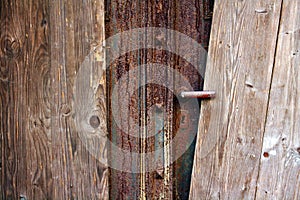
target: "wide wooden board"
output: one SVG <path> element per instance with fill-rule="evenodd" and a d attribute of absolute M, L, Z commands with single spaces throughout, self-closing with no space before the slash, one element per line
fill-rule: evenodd
<path fill-rule="evenodd" d="M 84 136 L 90 137 L 91 133 L 78 125 L 76 120 L 81 114 L 78 105 L 87 104 L 91 105 L 85 112 L 93 113 L 101 119 L 105 119 L 106 110 L 105 97 L 105 76 L 102 81 L 98 80 L 102 68 L 93 63 L 95 76 L 89 76 L 87 80 L 98 81 L 96 85 L 99 89 L 91 96 L 82 97 L 74 95 L 75 88 L 80 91 L 85 84 L 74 84 L 85 57 L 104 39 L 104 1 L 100 0 L 75 1 L 71 0 L 63 1 L 5 0 L 0 3 L 1 28 L 0 37 L 0 94 L 1 167 L 1 199 L 108 199 L 108 171 L 106 165 L 99 162 L 88 150 L 83 141 Z M 106 123 L 101 122 L 101 126 L 94 130 L 92 134 L 102 134 L 106 132 Z M 103 143 L 96 137 L 96 142 L 103 155 L 107 157 L 106 150 L 102 147 Z M 87 126 L 92 129 L 87 117 Z M 90 91 L 90 87 L 85 87 L 85 91 Z M 105 57 L 102 53 L 99 57 Z"/>
<path fill-rule="evenodd" d="M 235 0 L 227 1 L 217 0 L 215 4 L 213 21 L 204 90 L 215 90 L 217 95 L 215 99 L 202 103 L 192 179 L 190 195 L 190 199 L 253 199 L 255 195 L 265 123 L 266 119 L 273 67 L 282 0 L 263 0 L 245 1 Z"/>

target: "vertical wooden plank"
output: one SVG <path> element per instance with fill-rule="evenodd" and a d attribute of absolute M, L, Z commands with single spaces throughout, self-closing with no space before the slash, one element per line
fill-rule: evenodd
<path fill-rule="evenodd" d="M 187 122 L 187 126 L 181 126 L 178 131 L 175 127 L 174 135 L 180 134 L 181 138 L 176 146 L 175 144 L 174 155 L 181 151 L 180 149 L 187 148 L 182 146 L 182 141 L 188 141 L 192 136 L 194 140 L 183 155 L 175 161 L 174 184 L 174 192 L 177 199 L 189 199 L 189 194 L 195 149 L 198 125 L 199 117 L 199 109 L 192 106 L 197 106 L 188 101 L 182 104 L 179 109 L 176 102 L 174 102 L 175 106 L 174 111 L 175 112 L 174 117 L 177 122 L 177 126 L 183 120 Z M 215 0 L 202 0 L 200 1 L 180 1 L 176 2 L 176 7 L 174 16 L 170 19 L 174 19 L 174 29 L 188 36 L 198 42 L 206 50 L 208 49 L 211 27 L 212 8 Z M 178 56 L 173 56 L 175 68 L 182 76 L 182 77 L 176 79 L 174 84 L 177 91 L 182 91 L 187 89 L 183 87 L 183 77 L 187 79 L 195 91 L 203 90 L 203 77 L 199 74 L 199 70 L 198 66 L 194 66 L 184 60 Z M 200 51 L 192 58 L 197 62 L 201 61 L 204 52 Z M 184 49 L 190 49 L 190 44 L 185 44 Z"/>
<path fill-rule="evenodd" d="M 217 97 L 210 101 L 206 101 L 202 103 L 194 164 L 190 197 L 192 199 L 253 199 L 255 195 L 264 128 L 270 87 L 281 7 L 282 0 L 266 0 L 242 1 L 238 0 L 226 1 L 217 0 L 215 5 L 207 68 L 205 77 L 204 90 L 216 90 Z"/>
<path fill-rule="evenodd" d="M 270 101 L 268 109 L 268 113 L 262 151 L 261 162 L 257 187 L 257 199 L 300 199 L 300 194 L 300 129 L 299 123 L 300 117 L 299 91 L 300 83 L 300 73 L 299 69 L 300 61 L 300 2 L 296 0 L 283 0 L 282 15 L 281 19 L 276 57 L 270 96 Z"/>
<path fill-rule="evenodd" d="M 49 147 L 50 141 L 50 99 L 49 50 L 48 1 L 38 1 L 24 0 L 22 1 L 1 1 L 0 6 L 1 21 L 0 50 L 0 80 L 1 108 L 0 121 L 2 162 L 1 175 L 1 183 L 2 199 L 18 199 L 22 198 L 37 199 L 42 199 L 51 198 L 51 191 L 52 185 L 50 163 L 51 152 Z"/>
<path fill-rule="evenodd" d="M 102 155 L 107 156 L 103 143 L 103 138 L 97 137 L 101 134 L 106 133 L 106 120 L 105 115 L 106 111 L 105 100 L 105 76 L 102 80 L 98 80 L 103 73 L 102 63 L 92 60 L 88 63 L 84 63 L 87 57 L 98 45 L 102 45 L 104 38 L 104 1 L 100 0 L 76 1 L 71 0 L 67 1 L 62 0 L 60 1 L 51 1 L 50 6 L 50 17 L 51 31 L 50 35 L 51 47 L 51 65 L 52 89 L 53 93 L 52 98 L 52 122 L 51 127 L 52 151 L 53 199 L 108 199 L 108 175 L 106 163 L 101 163 L 98 158 L 89 147 L 89 141 L 94 140 L 95 147 Z M 101 51 L 99 57 L 104 61 L 104 56 Z M 99 126 L 99 119 L 103 126 Z M 96 121 L 91 120 L 92 115 Z"/>
<path fill-rule="evenodd" d="M 109 82 L 108 93 L 109 132 L 111 141 L 119 147 L 126 151 L 135 152 L 141 151 L 139 145 L 139 133 L 136 128 L 130 126 L 126 122 L 116 125 L 112 116 L 112 110 L 113 102 L 111 98 L 112 90 L 119 78 L 123 76 L 127 71 L 132 69 L 137 66 L 141 59 L 141 54 L 134 52 L 129 52 L 126 54 L 119 58 L 110 66 L 108 78 Z M 109 0 L 106 5 L 106 39 L 116 34 L 127 30 L 131 27 L 141 27 L 140 23 L 145 19 L 138 18 L 140 12 L 141 15 L 142 10 L 139 6 L 139 2 L 137 1 Z M 141 183 L 140 174 L 130 173 L 124 171 L 120 171 L 112 168 L 110 170 L 110 197 L 113 199 L 138 199 L 141 195 L 141 191 L 140 187 Z M 118 95 L 119 101 L 115 103 L 121 119 L 125 119 L 131 116 L 136 124 L 140 124 L 141 112 L 139 105 L 139 97 L 141 90 L 138 89 L 138 85 L 140 78 L 139 74 L 137 77 L 132 77 L 130 87 L 137 88 L 137 91 L 130 97 L 128 93 L 128 89 L 129 85 L 122 85 L 118 91 Z M 111 166 L 120 165 L 121 170 L 127 161 L 124 159 L 117 159 L 112 156 L 113 151 L 109 151 L 109 162 Z M 120 106 L 122 101 L 125 98 L 131 98 L 131 102 L 128 109 L 131 113 L 128 113 Z M 131 162 L 129 167 L 133 170 L 138 171 L 137 167 L 140 160 L 130 158 L 126 158 L 132 161 Z M 129 41 L 125 41 L 121 40 L 116 45 L 119 47 L 127 45 Z M 128 135 L 127 132 L 133 132 L 135 137 Z M 108 49 L 108 56 L 110 55 L 109 48 Z"/>
<path fill-rule="evenodd" d="M 82 138 L 82 132 L 90 134 L 75 123 L 75 119 L 82 113 L 75 109 L 74 98 L 78 104 L 93 102 L 93 108 L 89 111 L 95 112 L 102 121 L 101 126 L 92 132 L 100 133 L 106 133 L 105 76 L 98 80 L 102 72 L 102 64 L 95 61 L 92 78 L 98 91 L 86 101 L 75 97 L 73 92 L 76 75 L 85 57 L 93 47 L 101 43 L 104 39 L 104 1 L 50 1 L 36 1 L 24 0 L 22 1 L 1 1 L 0 12 L 1 16 L 0 59 L 0 76 L 1 112 L 0 116 L 1 146 L 1 160 L 3 164 L 1 168 L 1 193 L 3 199 L 17 199 L 21 198 L 32 199 L 108 199 L 108 173 L 106 163 L 100 163 L 88 150 Z M 103 156 L 107 156 L 102 139 L 98 142 L 100 150 Z M 104 53 L 98 56 L 104 60 Z M 80 84 L 75 89 L 80 89 Z"/>

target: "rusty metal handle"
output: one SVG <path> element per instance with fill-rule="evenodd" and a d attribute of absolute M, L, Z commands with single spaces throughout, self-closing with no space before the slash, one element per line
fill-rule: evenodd
<path fill-rule="evenodd" d="M 214 91 L 184 91 L 180 93 L 180 96 L 183 98 L 195 98 L 206 99 L 215 98 L 216 94 L 216 92 Z"/>

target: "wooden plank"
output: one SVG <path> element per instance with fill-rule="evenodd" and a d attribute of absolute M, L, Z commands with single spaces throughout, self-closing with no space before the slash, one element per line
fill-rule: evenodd
<path fill-rule="evenodd" d="M 52 91 L 52 104 L 51 108 L 52 114 L 51 132 L 52 150 L 53 199 L 108 199 L 108 173 L 106 163 L 101 163 L 99 159 L 89 147 L 90 141 L 94 139 L 94 144 L 100 144 L 96 148 L 103 156 L 107 156 L 102 139 L 98 136 L 106 132 L 106 123 L 99 119 L 105 120 L 106 107 L 105 104 L 105 76 L 100 83 L 100 76 L 103 72 L 102 64 L 96 60 L 89 60 L 86 64 L 86 59 L 90 53 L 98 45 L 102 45 L 104 38 L 104 1 L 100 0 L 76 1 L 69 0 L 69 1 L 60 0 L 50 2 L 50 36 Z M 104 61 L 104 56 L 101 51 L 99 56 Z M 94 123 L 90 121 L 93 115 L 95 120 Z"/>
<path fill-rule="evenodd" d="M 52 184 L 51 177 L 51 153 L 49 144 L 50 140 L 50 99 L 49 50 L 48 1 L 22 0 L 24 1 L 1 1 L 0 6 L 1 24 L 0 47 L 1 48 L 0 55 L 1 64 L 0 73 L 0 103 L 1 107 L 0 122 L 2 162 L 1 171 L 1 199 L 18 199 L 22 198 L 39 199 L 45 199 L 50 197 Z"/>
<path fill-rule="evenodd" d="M 89 151 L 82 135 L 90 136 L 91 124 L 88 120 L 89 131 L 84 129 L 74 121 L 83 115 L 77 106 L 84 107 L 85 104 L 92 105 L 86 112 L 90 112 L 102 119 L 99 127 L 92 130 L 93 135 L 107 134 L 105 117 L 106 113 L 105 99 L 106 85 L 101 63 L 97 61 L 91 63 L 94 76 L 89 76 L 86 80 L 93 81 L 96 91 L 90 96 L 85 97 L 75 96 L 74 89 L 80 90 L 91 91 L 88 87 L 83 88 L 85 82 L 75 85 L 75 81 L 84 60 L 91 50 L 104 40 L 104 1 L 50 1 L 13 0 L 11 1 L 1 1 L 0 6 L 1 25 L 0 40 L 0 108 L 1 158 L 1 199 L 108 199 L 108 172 L 106 162 L 102 163 Z M 99 137 L 92 138 L 107 161 L 107 156 L 104 143 Z M 101 51 L 97 58 L 104 60 L 104 55 Z"/>
<path fill-rule="evenodd" d="M 262 151 L 261 162 L 257 187 L 257 199 L 300 199 L 300 134 L 299 136 L 300 128 L 299 124 L 300 116 L 299 90 L 300 84 L 300 73 L 299 69 L 300 61 L 300 2 L 296 0 L 283 0 L 282 15 L 281 19 L 276 57 L 270 96 L 270 101 L 268 109 L 268 113 Z"/>
<path fill-rule="evenodd" d="M 282 0 L 266 0 L 242 1 L 238 0 L 226 1 L 217 0 L 215 4 L 207 68 L 205 79 L 204 89 L 216 90 L 217 98 L 202 103 L 198 135 L 190 195 L 190 199 L 253 199 L 255 195 L 264 129 L 266 118 L 273 65 Z"/>
<path fill-rule="evenodd" d="M 112 169 L 111 172 L 111 195 L 112 199 L 143 199 L 147 198 L 154 199 L 162 198 L 162 197 L 171 199 L 173 194 L 170 178 L 174 170 L 169 168 L 164 169 L 160 169 L 160 172 L 146 172 L 145 169 L 147 162 L 152 162 L 154 158 L 146 158 L 141 155 L 136 162 L 132 157 L 131 169 L 135 169 L 136 163 L 142 163 L 141 168 L 136 171 L 140 172 L 136 174 Z M 108 37 L 118 33 L 135 28 L 149 26 L 153 26 L 166 27 L 170 10 L 171 2 L 162 0 L 150 3 L 151 2 L 114 0 L 109 2 L 108 7 L 108 19 L 106 28 Z M 172 99 L 166 97 L 167 93 L 165 89 L 160 87 L 156 88 L 156 94 L 151 93 L 152 86 L 144 87 L 140 87 L 142 76 L 138 75 L 137 77 L 131 77 L 130 84 L 122 85 L 118 91 L 119 96 L 123 97 L 120 102 L 116 102 L 122 118 L 131 118 L 139 125 L 145 124 L 148 117 L 146 113 L 148 107 L 153 106 L 158 102 L 164 107 L 172 105 Z M 132 152 L 143 152 L 155 150 L 153 140 L 140 139 L 147 134 L 151 134 L 151 130 L 146 131 L 141 128 L 138 130 L 128 124 L 123 123 L 120 127 L 114 123 L 110 123 L 112 141 L 123 149 Z M 110 79 L 111 89 L 113 88 L 120 77 L 124 76 L 127 71 L 137 68 L 142 64 L 146 64 L 154 61 L 160 63 L 167 63 L 169 59 L 165 52 L 159 52 L 141 49 L 139 51 L 133 52 L 129 52 L 125 55 L 121 57 L 112 65 Z M 130 113 L 122 109 L 123 98 L 131 99 L 131 103 L 129 107 Z M 121 41 L 117 44 L 121 47 L 130 45 L 130 41 Z M 111 162 L 119 162 L 119 166 L 125 166 L 125 161 L 118 161 L 112 156 Z M 136 92 L 129 97 L 129 92 L 130 88 L 136 88 Z M 110 99 L 109 113 L 112 109 L 111 103 L 116 99 Z M 130 137 L 128 133 L 134 133 L 137 137 Z M 158 39 L 159 46 L 162 46 L 162 39 Z M 165 131 L 171 133 L 171 128 L 167 127 Z M 146 74 L 155 74 L 151 70 Z M 159 155 L 160 159 L 164 159 L 164 155 Z M 156 95 L 156 102 L 151 98 Z M 109 119 L 113 122 L 112 115 Z M 163 7 L 169 8 L 163 11 Z M 164 116 L 162 123 L 166 121 Z M 159 129 L 164 130 L 161 126 Z M 110 98 L 112 93 L 109 93 Z"/>

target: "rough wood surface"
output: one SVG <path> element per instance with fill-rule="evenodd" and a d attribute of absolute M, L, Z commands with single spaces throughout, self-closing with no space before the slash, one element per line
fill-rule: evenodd
<path fill-rule="evenodd" d="M 251 199 L 255 197 L 264 130 L 266 119 L 273 66 L 282 0 L 265 0 L 243 1 L 237 0 L 227 1 L 217 0 L 215 5 L 208 60 L 204 89 L 211 90 L 216 90 L 217 97 L 210 101 L 203 102 L 200 115 L 200 120 L 190 195 L 190 199 Z"/>
<path fill-rule="evenodd" d="M 259 179 L 257 185 L 257 199 L 300 199 L 300 133 L 300 101 L 299 103 L 300 72 L 299 68 L 300 62 L 300 1 L 296 0 L 283 0 L 282 13 L 278 38 L 278 43 L 272 82 L 266 127 L 262 150 L 261 163 L 259 174 Z"/>
<path fill-rule="evenodd" d="M 2 165 L 1 172 L 1 199 L 39 198 L 44 199 L 50 197 L 52 192 L 51 152 L 50 137 L 51 133 L 50 90 L 49 42 L 48 9 L 47 1 L 32 1 L 1 1 L 0 6 L 1 22 L 1 30 L 0 43 L 1 47 L 0 56 L 1 61 L 0 78 L 1 110 L 0 114 L 1 132 Z"/>
<path fill-rule="evenodd" d="M 97 159 L 89 150 L 87 144 L 91 137 L 95 139 L 95 143 L 99 144 L 100 137 L 94 137 L 94 132 L 98 133 L 99 130 L 94 129 L 90 123 L 90 116 L 95 115 L 104 120 L 103 115 L 107 110 L 99 110 L 99 108 L 105 109 L 105 104 L 103 107 L 103 93 L 99 96 L 99 92 L 89 93 L 91 91 L 97 90 L 97 84 L 95 88 L 95 82 L 100 83 L 97 76 L 90 76 L 95 69 L 102 69 L 102 66 L 98 63 L 91 61 L 89 66 L 83 64 L 87 56 L 97 45 L 101 45 L 104 38 L 104 1 L 100 0 L 98 1 L 56 1 L 50 3 L 50 36 L 52 91 L 52 121 L 51 125 L 52 155 L 53 193 L 53 199 L 106 199 L 108 194 L 108 186 L 107 167 L 103 165 Z M 88 67 L 87 75 L 81 67 Z M 81 80 L 75 84 L 76 78 Z M 99 145 L 99 151 L 104 148 Z M 98 87 L 106 88 L 103 84 Z M 88 83 L 93 82 L 93 84 L 86 84 L 86 80 Z M 77 92 L 75 97 L 73 91 Z"/>
<path fill-rule="evenodd" d="M 127 77 L 128 81 L 118 89 L 118 93 L 121 98 L 119 102 L 115 102 L 111 96 L 111 92 L 120 78 L 126 76 L 126 72 L 140 67 L 140 65 L 152 63 L 165 64 L 177 70 L 190 81 L 196 91 L 202 87 L 201 81 L 202 79 L 188 62 L 178 56 L 164 50 L 166 37 L 161 33 L 161 37 L 153 38 L 156 43 L 157 49 L 141 49 L 133 52 L 129 52 L 119 58 L 111 65 L 109 77 L 110 84 L 108 93 L 110 98 L 109 101 L 110 126 L 111 140 L 120 147 L 125 150 L 133 152 L 148 152 L 156 150 L 157 146 L 162 146 L 168 144 L 176 134 L 179 118 L 180 109 L 174 100 L 173 92 L 159 85 L 149 84 L 145 87 L 140 87 L 141 83 L 140 81 L 144 79 L 140 74 L 134 77 Z M 180 1 L 164 0 L 152 1 L 112 0 L 107 2 L 106 33 L 108 37 L 121 32 L 140 27 L 159 27 L 173 29 L 185 34 L 207 47 L 211 20 L 203 20 L 203 1 L 192 1 L 188 0 Z M 150 162 L 154 163 L 160 160 L 166 160 L 175 155 L 176 149 L 168 149 L 161 154 L 154 157 L 140 157 L 138 162 L 143 163 L 138 174 L 134 174 L 111 169 L 110 186 L 111 199 L 187 199 L 189 194 L 190 177 L 192 165 L 194 146 L 189 149 L 187 153 L 171 166 L 155 170 L 157 171 L 144 172 Z M 121 126 L 116 125 L 111 114 L 111 110 L 117 106 L 122 119 L 130 118 L 134 119 L 136 124 L 148 124 L 147 130 L 140 129 L 140 132 L 134 133 L 134 128 L 124 122 Z M 145 71 L 147 81 L 155 77 L 156 81 L 171 82 L 173 74 L 166 74 L 161 71 L 148 67 Z M 190 124 L 181 140 L 185 141 L 190 135 L 191 131 L 197 132 L 191 128 L 198 121 L 198 115 L 189 114 L 196 117 L 197 119 L 187 119 Z M 121 107 L 124 98 L 130 98 L 129 113 Z M 126 161 L 131 160 L 130 166 L 133 170 L 136 160 L 130 158 L 118 162 L 120 166 L 125 166 Z M 130 46 L 131 40 L 120 41 L 117 45 L 122 46 Z M 135 137 L 129 136 L 129 133 L 133 133 L 138 136 L 144 136 L 153 135 L 145 140 Z M 130 88 L 136 88 L 136 92 L 130 96 L 128 92 Z M 177 79 L 175 84 L 180 85 L 181 80 Z M 117 160 L 112 156 L 111 162 L 117 162 Z M 151 110 L 161 110 L 156 113 L 151 113 Z M 199 59 L 198 55 L 195 55 L 195 59 Z M 139 38 L 131 38 L 136 41 Z M 153 119 L 152 123 L 147 123 Z"/>
<path fill-rule="evenodd" d="M 90 136 L 91 124 L 89 124 L 89 130 L 85 130 L 74 121 L 80 114 L 74 105 L 74 101 L 94 104 L 85 111 L 92 113 L 103 119 L 106 112 L 105 101 L 105 78 L 99 83 L 99 87 L 95 94 L 86 98 L 84 102 L 82 97 L 74 96 L 74 86 L 78 91 L 83 89 L 75 86 L 76 74 L 85 58 L 94 47 L 102 42 L 104 38 L 104 1 L 100 0 L 92 1 L 64 1 L 8 0 L 0 2 L 1 29 L 0 42 L 0 102 L 1 110 L 0 115 L 1 147 L 1 199 L 108 199 L 108 175 L 107 166 L 102 164 L 90 154 L 82 140 L 82 135 Z M 102 134 L 107 130 L 102 121 L 100 128 L 92 131 Z M 102 72 L 98 70 L 91 79 L 97 81 Z M 101 63 L 95 62 L 93 70 L 100 69 Z M 106 157 L 106 151 L 102 154 Z M 89 88 L 84 88 L 89 92 Z"/>

